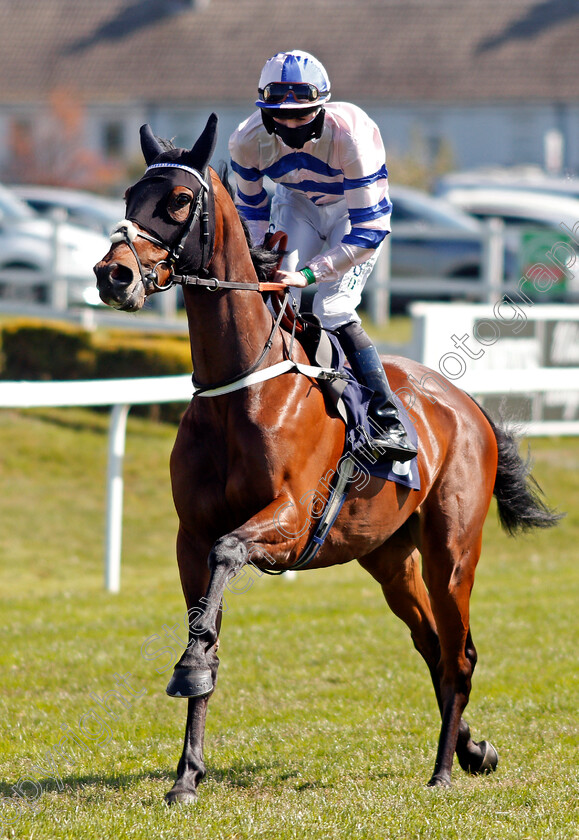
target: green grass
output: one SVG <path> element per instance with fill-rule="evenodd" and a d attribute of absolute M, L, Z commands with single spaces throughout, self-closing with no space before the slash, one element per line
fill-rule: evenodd
<path fill-rule="evenodd" d="M 194 808 L 166 808 L 162 797 L 172 784 L 183 737 L 186 704 L 163 693 L 170 672 L 157 673 L 163 659 L 144 660 L 140 648 L 148 637 L 182 620 L 184 609 L 174 557 L 176 522 L 170 495 L 167 462 L 175 431 L 171 427 L 130 419 L 125 467 L 125 505 L 122 589 L 117 597 L 104 592 L 102 567 L 107 415 L 72 410 L 0 413 L 0 517 L 3 551 L 0 567 L 1 618 L 0 765 L 0 837 L 89 840 L 205 838 L 269 838 L 273 840 L 347 838 L 533 839 L 579 837 L 577 696 L 579 491 L 579 440 L 533 440 L 537 476 L 553 503 L 569 513 L 558 529 L 514 541 L 501 533 L 491 512 L 472 602 L 472 626 L 479 657 L 468 714 L 475 738 L 489 737 L 500 751 L 499 770 L 490 778 L 467 777 L 455 765 L 454 788 L 436 791 L 425 786 L 433 767 L 439 723 L 426 668 L 412 647 L 406 628 L 389 612 L 374 581 L 355 564 L 325 571 L 300 573 L 295 580 L 257 578 L 248 592 L 231 596 L 222 634 L 220 681 L 210 705 L 206 743 L 207 778 Z M 133 690 L 147 690 L 108 720 L 108 730 L 90 713 L 99 709 L 92 697 L 117 688 L 113 675 L 130 673 Z M 63 726 L 79 735 L 83 724 L 96 737 L 91 745 L 55 762 L 60 782 L 35 768 L 64 736 Z M 33 803 L 11 811 L 12 786 L 27 775 L 39 780 L 22 785 Z"/>
<path fill-rule="evenodd" d="M 363 325 L 371 339 L 377 343 L 386 343 L 390 345 L 406 345 L 412 338 L 412 331 L 413 323 L 411 317 L 403 315 L 392 315 L 384 325 L 377 325 L 366 315 L 362 315 L 362 321 Z"/>

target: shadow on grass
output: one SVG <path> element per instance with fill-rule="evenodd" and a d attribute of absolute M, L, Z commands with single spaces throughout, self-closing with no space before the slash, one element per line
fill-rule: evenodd
<path fill-rule="evenodd" d="M 326 778 L 322 780 L 314 777 L 314 770 L 311 779 L 305 778 L 302 768 L 289 767 L 281 762 L 268 762 L 232 763 L 229 767 L 221 768 L 209 768 L 205 780 L 241 789 L 259 788 L 265 785 L 276 787 L 292 781 L 296 791 L 333 789 L 337 786 L 337 782 L 331 779 Z M 368 774 L 368 779 L 377 780 L 396 777 L 396 773 L 383 770 L 374 770 Z"/>
<path fill-rule="evenodd" d="M 110 407 L 100 407 L 96 407 L 65 411 L 61 409 L 42 408 L 26 409 L 26 413 L 41 422 L 61 428 L 103 435 L 107 435 L 110 416 Z"/>
<path fill-rule="evenodd" d="M 256 762 L 247 763 L 237 762 L 222 768 L 209 768 L 204 781 L 220 786 L 245 790 L 283 787 L 287 782 L 299 793 L 316 790 L 331 790 L 337 787 L 336 782 L 327 778 L 323 780 L 315 778 L 305 779 L 300 768 L 290 767 L 278 761 L 266 762 Z M 95 796 L 101 802 L 103 791 L 116 792 L 129 791 L 142 781 L 165 781 L 167 791 L 171 788 L 175 780 L 175 771 L 168 768 L 149 771 L 103 774 L 66 775 L 59 778 L 63 788 L 57 787 L 55 777 L 35 778 L 35 783 L 43 789 L 39 796 L 33 796 L 33 789 L 30 777 L 23 777 L 22 795 L 27 799 L 27 805 L 41 798 L 44 793 L 54 793 L 66 795 L 76 790 L 87 803 Z M 0 780 L 0 798 L 23 801 L 14 791 L 16 781 L 12 784 Z M 396 774 L 386 771 L 374 771 L 367 776 L 374 781 L 387 778 L 393 778 Z"/>
<path fill-rule="evenodd" d="M 42 789 L 42 793 L 56 792 L 63 793 L 68 789 L 89 788 L 93 786 L 100 786 L 112 790 L 125 790 L 142 780 L 165 780 L 170 785 L 174 780 L 174 772 L 167 770 L 146 771 L 130 773 L 75 775 L 71 774 L 58 777 L 63 788 L 58 787 L 54 777 L 37 778 L 31 775 L 26 775 L 11 783 L 0 781 L 0 796 L 9 798 L 15 795 L 14 786 L 23 779 L 23 787 L 28 797 L 32 799 L 32 778 Z"/>
<path fill-rule="evenodd" d="M 299 790 L 314 787 L 329 787 L 317 781 L 303 782 L 299 769 L 289 769 L 280 762 L 254 762 L 246 763 L 238 762 L 224 768 L 209 768 L 204 781 L 236 788 L 247 789 L 262 787 L 266 783 L 274 786 L 295 779 L 301 782 L 295 786 Z M 150 771 L 105 774 L 63 775 L 58 778 L 62 787 L 58 787 L 54 777 L 34 778 L 35 783 L 42 788 L 42 793 L 65 793 L 82 788 L 84 794 L 90 796 L 91 788 L 102 788 L 112 791 L 122 791 L 130 789 L 140 782 L 160 780 L 165 781 L 168 789 L 173 785 L 176 775 L 174 770 L 169 768 Z M 0 797 L 10 798 L 15 795 L 14 786 L 20 779 L 11 783 L 0 781 Z M 34 794 L 32 776 L 23 776 L 23 791 L 31 800 Z"/>
<path fill-rule="evenodd" d="M 287 769 L 285 765 L 278 761 L 266 762 L 256 762 L 236 762 L 227 767 L 220 768 L 212 767 L 208 768 L 205 780 L 240 788 L 248 788 L 257 787 L 267 779 L 269 783 L 273 783 L 298 777 L 300 772 L 296 769 Z"/>

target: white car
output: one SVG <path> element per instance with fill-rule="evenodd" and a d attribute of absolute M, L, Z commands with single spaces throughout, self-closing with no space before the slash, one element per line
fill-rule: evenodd
<path fill-rule="evenodd" d="M 47 186 L 23 185 L 10 187 L 14 193 L 40 214 L 44 216 L 52 216 L 56 210 L 65 214 L 65 220 L 70 223 L 93 230 L 108 236 L 113 227 L 125 216 L 125 205 L 122 199 L 108 198 L 88 191 Z"/>
<path fill-rule="evenodd" d="M 579 220 L 579 198 L 551 194 L 526 190 L 512 189 L 494 186 L 482 187 L 454 187 L 445 192 L 445 200 L 480 219 L 495 217 L 501 218 L 509 226 L 529 226 L 557 228 L 562 222 L 572 228 Z"/>
<path fill-rule="evenodd" d="M 546 193 L 571 198 L 579 198 L 579 179 L 575 177 L 558 176 L 550 175 L 539 167 L 530 165 L 508 167 L 483 167 L 474 170 L 448 173 L 439 177 L 435 183 L 434 194 L 445 199 L 449 191 L 457 189 L 474 189 L 487 188 Z"/>
<path fill-rule="evenodd" d="M 51 301 L 50 285 L 55 278 L 55 268 L 67 282 L 68 302 L 72 304 L 100 304 L 92 267 L 110 248 L 110 240 L 103 234 L 64 222 L 58 224 L 56 237 L 54 223 L 42 217 L 9 190 L 0 185 L 0 297 L 14 301 Z M 59 246 L 55 263 L 55 243 Z M 34 274 L 38 274 L 38 282 L 35 282 Z"/>
<path fill-rule="evenodd" d="M 480 219 L 499 218 L 505 223 L 508 244 L 519 251 L 519 276 L 526 274 L 530 266 L 543 263 L 558 276 L 560 283 L 551 290 L 551 298 L 576 299 L 579 295 L 579 199 L 559 195 L 488 186 L 490 187 L 456 187 L 445 193 L 445 200 Z M 558 247 L 558 243 L 566 243 L 568 247 Z"/>

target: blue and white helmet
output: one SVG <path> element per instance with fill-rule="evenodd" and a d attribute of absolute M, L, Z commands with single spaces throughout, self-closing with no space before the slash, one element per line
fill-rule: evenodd
<path fill-rule="evenodd" d="M 294 50 L 278 53 L 266 62 L 261 73 L 258 90 L 259 97 L 255 104 L 260 108 L 269 110 L 310 109 L 320 106 L 330 99 L 330 83 L 325 67 L 313 56 L 305 51 Z"/>

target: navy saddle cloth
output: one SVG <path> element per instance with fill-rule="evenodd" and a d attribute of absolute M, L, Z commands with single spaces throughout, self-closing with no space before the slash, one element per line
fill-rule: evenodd
<path fill-rule="evenodd" d="M 317 331 L 313 347 L 307 339 L 303 344 L 313 364 L 329 366 L 348 376 L 346 380 L 320 381 L 321 387 L 335 406 L 346 423 L 346 437 L 345 452 L 353 455 L 361 469 L 365 469 L 370 475 L 392 481 L 412 489 L 420 489 L 420 480 L 416 458 L 404 463 L 394 462 L 382 459 L 377 460 L 368 443 L 374 433 L 368 419 L 368 410 L 373 391 L 360 384 L 352 374 L 350 368 L 345 366 L 345 355 L 337 339 L 331 333 L 319 332 L 314 325 L 305 331 Z M 415 447 L 418 442 L 417 432 L 401 400 L 394 393 L 394 401 L 399 410 L 399 415 L 410 440 Z"/>

